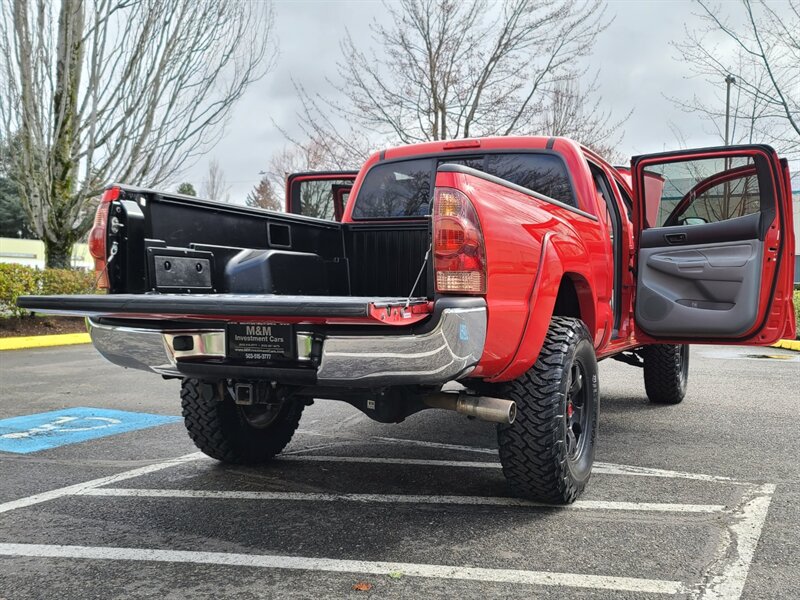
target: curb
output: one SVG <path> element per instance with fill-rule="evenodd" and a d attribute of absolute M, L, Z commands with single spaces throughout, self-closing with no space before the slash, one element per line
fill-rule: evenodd
<path fill-rule="evenodd" d="M 800 352 L 800 340 L 781 340 L 774 344 L 773 343 L 773 347 L 785 349 Z"/>
<path fill-rule="evenodd" d="M 7 350 L 13 350 L 70 345 L 86 344 L 91 343 L 91 339 L 88 333 L 77 333 L 73 334 L 64 334 L 18 337 L 0 338 L 0 351 Z M 781 340 L 771 346 L 784 349 L 800 352 L 800 340 Z"/>
<path fill-rule="evenodd" d="M 88 333 L 74 333 L 72 334 L 63 334 L 21 337 L 0 338 L 0 351 L 47 347 L 67 345 L 86 344 L 92 342 Z"/>

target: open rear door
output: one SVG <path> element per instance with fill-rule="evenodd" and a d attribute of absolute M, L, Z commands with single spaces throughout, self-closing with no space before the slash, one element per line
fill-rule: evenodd
<path fill-rule="evenodd" d="M 286 211 L 290 213 L 331 220 L 341 221 L 344 210 L 344 202 L 356 178 L 358 171 L 328 171 L 318 172 L 293 173 L 287 177 L 286 190 Z"/>
<path fill-rule="evenodd" d="M 637 282 L 635 316 L 638 337 L 642 340 L 676 343 L 707 343 L 719 342 L 765 345 L 796 334 L 792 305 L 792 281 L 791 262 L 794 253 L 791 200 L 787 167 L 771 147 L 759 145 L 689 150 L 633 157 L 632 165 L 636 235 L 636 264 Z"/>

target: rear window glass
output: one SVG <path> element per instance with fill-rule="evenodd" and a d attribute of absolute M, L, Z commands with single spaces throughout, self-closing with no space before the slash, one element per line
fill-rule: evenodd
<path fill-rule="evenodd" d="M 435 167 L 442 164 L 459 164 L 480 170 L 572 206 L 577 206 L 564 162 L 555 155 L 535 153 L 514 154 L 490 154 L 482 156 L 463 156 L 441 157 L 437 159 L 419 159 L 380 164 L 372 168 L 367 175 L 358 194 L 353 212 L 353 219 L 364 219 L 429 216 Z"/>

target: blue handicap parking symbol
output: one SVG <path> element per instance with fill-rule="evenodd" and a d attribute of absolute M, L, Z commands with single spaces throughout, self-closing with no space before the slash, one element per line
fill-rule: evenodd
<path fill-rule="evenodd" d="M 0 420 L 0 451 L 24 454 L 150 427 L 177 421 L 180 417 L 95 408 L 76 407 L 61 410 L 4 419 Z"/>

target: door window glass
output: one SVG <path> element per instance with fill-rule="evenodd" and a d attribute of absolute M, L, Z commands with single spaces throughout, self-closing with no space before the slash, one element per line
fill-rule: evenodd
<path fill-rule="evenodd" d="M 292 193 L 299 193 L 301 215 L 331 220 L 335 220 L 335 208 L 334 204 L 335 188 L 352 185 L 352 179 L 327 179 L 323 180 L 302 180 L 293 184 L 298 187 Z"/>
<path fill-rule="evenodd" d="M 646 167 L 644 184 L 648 227 L 664 227 L 694 225 L 713 223 L 761 212 L 761 193 L 756 166 L 751 157 L 727 157 L 725 158 L 703 159 L 669 163 Z"/>

